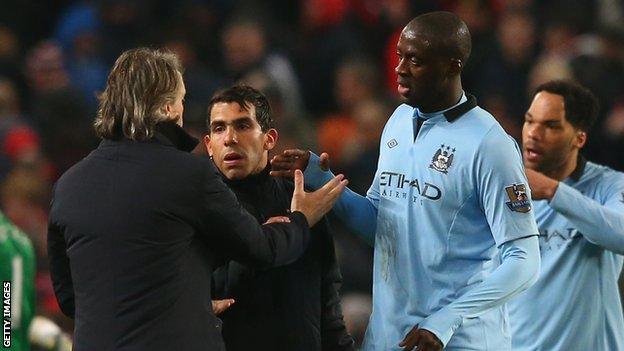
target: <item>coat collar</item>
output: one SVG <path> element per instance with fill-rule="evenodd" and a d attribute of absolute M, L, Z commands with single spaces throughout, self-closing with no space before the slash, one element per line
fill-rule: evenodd
<path fill-rule="evenodd" d="M 155 125 L 153 137 L 146 141 L 148 143 L 157 143 L 174 147 L 182 151 L 190 152 L 198 145 L 199 141 L 188 133 L 174 122 L 162 122 Z M 103 139 L 100 145 L 105 146 L 115 145 L 117 143 L 121 142 L 125 143 L 127 142 L 131 143 L 136 142 L 129 139 L 119 137 L 121 138 Z"/>
<path fill-rule="evenodd" d="M 184 129 L 174 122 L 161 122 L 156 125 L 153 138 L 163 144 L 171 145 L 180 150 L 188 152 L 192 151 L 197 146 L 199 142 L 196 138 L 187 133 Z"/>
<path fill-rule="evenodd" d="M 226 177 L 221 173 L 222 176 L 225 183 L 230 187 L 238 189 L 255 188 L 263 185 L 272 180 L 272 178 L 269 173 L 272 167 L 268 164 L 260 173 L 250 175 L 242 179 L 236 180 L 231 180 Z"/>

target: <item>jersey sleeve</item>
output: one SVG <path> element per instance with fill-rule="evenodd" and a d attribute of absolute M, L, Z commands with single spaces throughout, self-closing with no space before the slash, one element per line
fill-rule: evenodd
<path fill-rule="evenodd" d="M 597 178 L 603 188 L 600 195 L 600 199 L 589 198 L 567 184 L 560 182 L 554 195 L 549 204 L 553 209 L 566 217 L 570 222 L 574 224 L 588 241 L 609 250 L 624 255 L 624 175 L 618 172 L 612 172 L 610 176 Z"/>
<path fill-rule="evenodd" d="M 531 195 L 521 158 L 519 147 L 513 139 L 497 128 L 492 127 L 485 136 L 475 155 L 475 168 L 474 172 L 477 196 L 490 228 L 497 246 L 500 246 L 506 242 L 516 239 L 534 235 L 538 235 L 538 231 L 531 205 Z"/>
<path fill-rule="evenodd" d="M 372 245 L 374 242 L 374 236 L 376 228 L 377 208 L 378 198 L 365 197 L 354 192 L 350 188 L 345 188 L 332 210 L 349 229 L 363 238 L 368 243 Z M 330 170 L 326 171 L 322 170 L 319 165 L 319 156 L 310 151 L 310 158 L 307 166 L 304 172 L 304 177 L 305 185 L 315 190 L 321 187 L 333 178 L 334 176 Z M 372 187 L 374 188 L 375 180 Z"/>
<path fill-rule="evenodd" d="M 464 318 L 475 317 L 506 302 L 535 283 L 539 275 L 540 263 L 539 243 L 536 235 L 507 242 L 501 245 L 500 252 L 501 264 L 482 282 L 454 301 L 428 317 L 420 323 L 420 327 L 434 333 L 445 347 L 455 332 L 461 325 Z"/>

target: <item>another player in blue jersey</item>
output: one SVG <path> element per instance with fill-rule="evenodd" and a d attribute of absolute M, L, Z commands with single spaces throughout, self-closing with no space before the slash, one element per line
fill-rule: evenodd
<path fill-rule="evenodd" d="M 378 166 L 373 183 L 365 198 L 350 191 L 343 194 L 333 211 L 353 229 L 374 245 L 373 311 L 364 342 L 364 351 L 411 350 L 416 346 L 418 351 L 439 350 L 511 350 L 511 340 L 504 303 L 533 283 L 539 272 L 538 234 L 519 148 L 489 113 L 477 106 L 476 99 L 463 91 L 460 74 L 470 53 L 471 41 L 466 24 L 452 13 L 435 12 L 416 17 L 404 29 L 397 44 L 398 66 L 398 90 L 407 102 L 398 107 L 387 122 L 381 137 Z M 324 153 L 320 158 L 306 151 L 290 150 L 273 158 L 274 175 L 289 175 L 295 167 L 305 168 L 308 186 L 317 187 L 329 180 L 332 174 L 326 170 L 328 156 Z"/>
<path fill-rule="evenodd" d="M 585 88 L 567 81 L 551 81 L 540 86 L 526 114 L 523 130 L 523 156 L 529 182 L 535 202 L 534 209 L 540 233 L 541 271 L 538 283 L 509 302 L 509 306 L 513 348 L 520 351 L 549 350 L 624 350 L 624 322 L 617 281 L 623 266 L 624 242 L 624 174 L 587 161 L 578 153 L 587 140 L 587 133 L 596 118 L 598 107 L 595 97 Z"/>

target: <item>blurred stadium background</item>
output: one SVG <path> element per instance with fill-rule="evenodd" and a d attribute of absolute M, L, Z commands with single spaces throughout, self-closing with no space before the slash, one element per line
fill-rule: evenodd
<path fill-rule="evenodd" d="M 376 167 L 378 137 L 387 118 L 398 102 L 395 85 L 395 45 L 402 27 L 415 15 L 434 10 L 454 11 L 469 25 L 473 39 L 473 50 L 463 76 L 465 89 L 478 97 L 480 105 L 492 112 L 511 135 L 519 139 L 525 109 L 529 106 L 532 89 L 542 82 L 556 78 L 573 78 L 591 89 L 601 100 L 600 119 L 591 134 L 584 154 L 592 160 L 624 171 L 624 3 L 620 0 L 305 0 L 134 0 L 52 1 L 42 0 L 3 1 L 0 13 L 0 197 L 2 211 L 31 237 L 37 251 L 37 313 L 52 318 L 69 332 L 72 322 L 61 316 L 55 301 L 48 272 L 45 246 L 48 207 L 51 188 L 58 176 L 98 144 L 91 126 L 97 107 L 97 92 L 103 89 L 108 72 L 115 58 L 125 49 L 139 46 L 164 47 L 176 52 L 185 66 L 186 96 L 185 127 L 199 137 L 204 131 L 207 102 L 216 89 L 241 81 L 260 89 L 270 97 L 280 137 L 280 149 L 295 146 L 330 152 L 333 169 L 346 173 L 356 191 L 365 193 Z M 360 341 L 370 310 L 372 251 L 335 223 L 337 244 L 344 277 L 343 306 L 352 332 Z"/>

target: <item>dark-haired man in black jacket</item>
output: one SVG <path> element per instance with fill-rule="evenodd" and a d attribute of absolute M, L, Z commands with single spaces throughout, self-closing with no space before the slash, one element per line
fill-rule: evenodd
<path fill-rule="evenodd" d="M 65 173 L 56 183 L 49 217 L 48 250 L 51 276 L 57 300 L 63 312 L 75 320 L 73 351 L 141 351 L 164 350 L 199 351 L 226 351 L 221 336 L 221 325 L 214 315 L 211 303 L 211 274 L 219 258 L 235 259 L 250 265 L 268 267 L 291 263 L 303 253 L 309 238 L 308 225 L 314 225 L 331 207 L 334 202 L 324 200 L 336 197 L 345 186 L 337 179 L 334 187 L 319 193 L 303 193 L 303 178 L 297 178 L 289 222 L 262 226 L 239 204 L 234 195 L 225 185 L 213 163 L 190 153 L 198 142 L 182 129 L 184 88 L 179 62 L 173 54 L 149 49 L 134 49 L 121 54 L 110 73 L 95 125 L 97 134 L 103 139 L 99 147 Z"/>
<path fill-rule="evenodd" d="M 224 322 L 223 337 L 229 351 L 248 350 L 251 346 L 255 350 L 288 351 L 353 350 L 353 340 L 346 330 L 340 305 L 339 288 L 342 281 L 327 220 L 324 219 L 311 229 L 313 233 L 308 247 L 301 258 L 289 265 L 268 270 L 247 268 L 234 261 L 229 262 L 214 273 L 214 298 L 234 298 L 234 304 L 220 315 Z M 224 177 L 225 182 L 234 192 L 243 206 L 261 223 L 273 217 L 287 215 L 293 191 L 293 184 L 288 179 L 269 177 L 268 153 L 276 144 L 278 133 L 273 128 L 268 101 L 260 92 L 248 86 L 235 86 L 217 94 L 210 103 L 208 121 L 209 133 L 204 140 L 209 153 Z"/>

